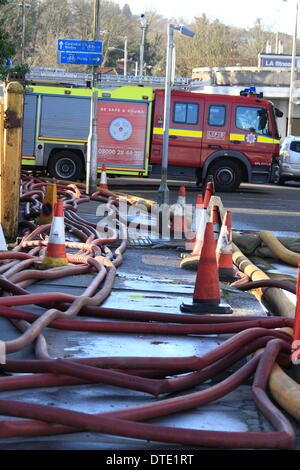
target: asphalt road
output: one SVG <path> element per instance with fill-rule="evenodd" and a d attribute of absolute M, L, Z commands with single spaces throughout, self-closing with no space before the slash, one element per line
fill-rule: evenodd
<path fill-rule="evenodd" d="M 233 230 L 269 230 L 274 232 L 278 236 L 295 236 L 300 233 L 300 206 L 299 202 L 300 190 L 300 182 L 290 182 L 282 186 L 273 184 L 267 185 L 242 184 L 236 192 L 232 193 L 216 193 L 217 196 L 221 197 L 224 207 L 232 212 L 232 222 Z M 113 190 L 120 191 L 156 201 L 159 184 L 158 180 L 132 178 L 128 179 L 122 178 L 109 179 L 109 185 Z M 169 181 L 168 185 L 170 192 L 170 203 L 176 202 L 178 195 L 178 191 L 180 184 L 185 183 L 187 196 L 186 197 L 187 204 L 191 204 L 195 205 L 198 193 L 202 192 L 202 188 L 197 188 L 192 182 L 187 182 Z"/>

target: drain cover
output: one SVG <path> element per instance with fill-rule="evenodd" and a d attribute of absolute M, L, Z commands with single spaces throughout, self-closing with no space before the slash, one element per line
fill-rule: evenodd
<path fill-rule="evenodd" d="M 135 238 L 128 238 L 128 246 L 138 248 L 148 246 L 152 246 L 153 244 L 150 238 L 145 236 L 141 237 Z"/>

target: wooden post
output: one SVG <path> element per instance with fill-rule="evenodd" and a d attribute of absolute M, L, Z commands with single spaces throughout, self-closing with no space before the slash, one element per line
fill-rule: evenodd
<path fill-rule="evenodd" d="M 24 93 L 24 87 L 18 82 L 9 82 L 4 91 L 4 124 L 3 151 L 0 156 L 1 156 L 0 168 L 1 172 L 0 181 L 0 195 L 1 199 L 0 210 L 0 221 L 7 242 L 15 242 L 17 237 L 20 193 L 21 158 L 22 142 L 23 107 Z"/>
<path fill-rule="evenodd" d="M 0 102 L 0 179 L 1 181 L 2 169 L 3 156 L 4 148 L 4 106 L 3 102 Z M 1 212 L 1 198 L 0 200 L 0 214 Z"/>
<path fill-rule="evenodd" d="M 1 189 L 2 185 L 1 184 L 3 171 L 4 153 L 4 108 L 3 99 L 0 104 L 0 191 L 1 193 Z M 0 193 L 0 225 L 2 223 L 2 219 L 1 215 L 2 211 L 2 198 Z M 0 99 L 4 97 L 2 96 L 1 95 Z"/>

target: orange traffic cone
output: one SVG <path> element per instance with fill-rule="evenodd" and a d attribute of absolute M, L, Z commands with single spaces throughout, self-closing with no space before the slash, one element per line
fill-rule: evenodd
<path fill-rule="evenodd" d="M 42 261 L 39 267 L 46 269 L 48 268 L 67 265 L 68 263 L 66 255 L 65 238 L 64 213 L 62 200 L 58 200 L 56 204 L 55 204 L 53 221 L 51 227 L 45 256 Z"/>
<path fill-rule="evenodd" d="M 103 189 L 108 189 L 107 177 L 106 168 L 106 164 L 102 164 L 102 167 L 100 181 L 100 190 Z"/>
<path fill-rule="evenodd" d="M 235 275 L 233 267 L 232 254 L 232 241 L 231 218 L 231 212 L 227 211 L 225 215 L 224 221 L 221 228 L 219 239 L 218 239 L 216 251 L 217 255 L 217 259 L 219 274 L 219 280 L 226 282 L 232 282 L 237 279 Z"/>
<path fill-rule="evenodd" d="M 207 208 L 210 201 L 211 196 L 214 195 L 214 184 L 213 179 L 211 176 L 206 185 L 204 195 L 204 201 L 203 205 Z"/>
<path fill-rule="evenodd" d="M 293 331 L 293 340 L 291 348 L 291 359 L 292 363 L 296 365 L 300 363 L 300 262 L 298 265 L 297 283 L 296 290 L 296 295 L 297 299 L 296 302 L 295 315 Z"/>
<path fill-rule="evenodd" d="M 205 314 L 232 314 L 232 308 L 226 304 L 220 304 L 220 293 L 218 272 L 212 222 L 207 222 L 206 227 L 203 246 L 200 259 L 198 264 L 195 288 L 193 298 L 193 304 L 181 304 L 180 309 L 183 312 Z"/>
<path fill-rule="evenodd" d="M 170 228 L 171 234 L 172 239 L 178 239 L 182 240 L 188 232 L 188 224 L 185 213 L 186 199 L 186 190 L 185 185 L 181 185 L 179 191 L 177 202 L 173 207 L 174 208 L 173 215 Z"/>

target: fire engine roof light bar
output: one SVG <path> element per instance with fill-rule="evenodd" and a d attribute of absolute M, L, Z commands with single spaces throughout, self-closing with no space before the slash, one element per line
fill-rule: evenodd
<path fill-rule="evenodd" d="M 163 143 L 162 153 L 161 180 L 157 195 L 157 202 L 160 207 L 163 204 L 169 204 L 169 190 L 167 184 L 168 156 L 169 132 L 170 100 L 171 102 L 171 78 L 172 74 L 173 50 L 174 30 L 178 30 L 180 33 L 189 37 L 193 37 L 195 33 L 191 29 L 186 26 L 181 24 L 179 25 L 169 24 L 168 27 L 167 56 L 165 86 L 164 113 Z"/>

